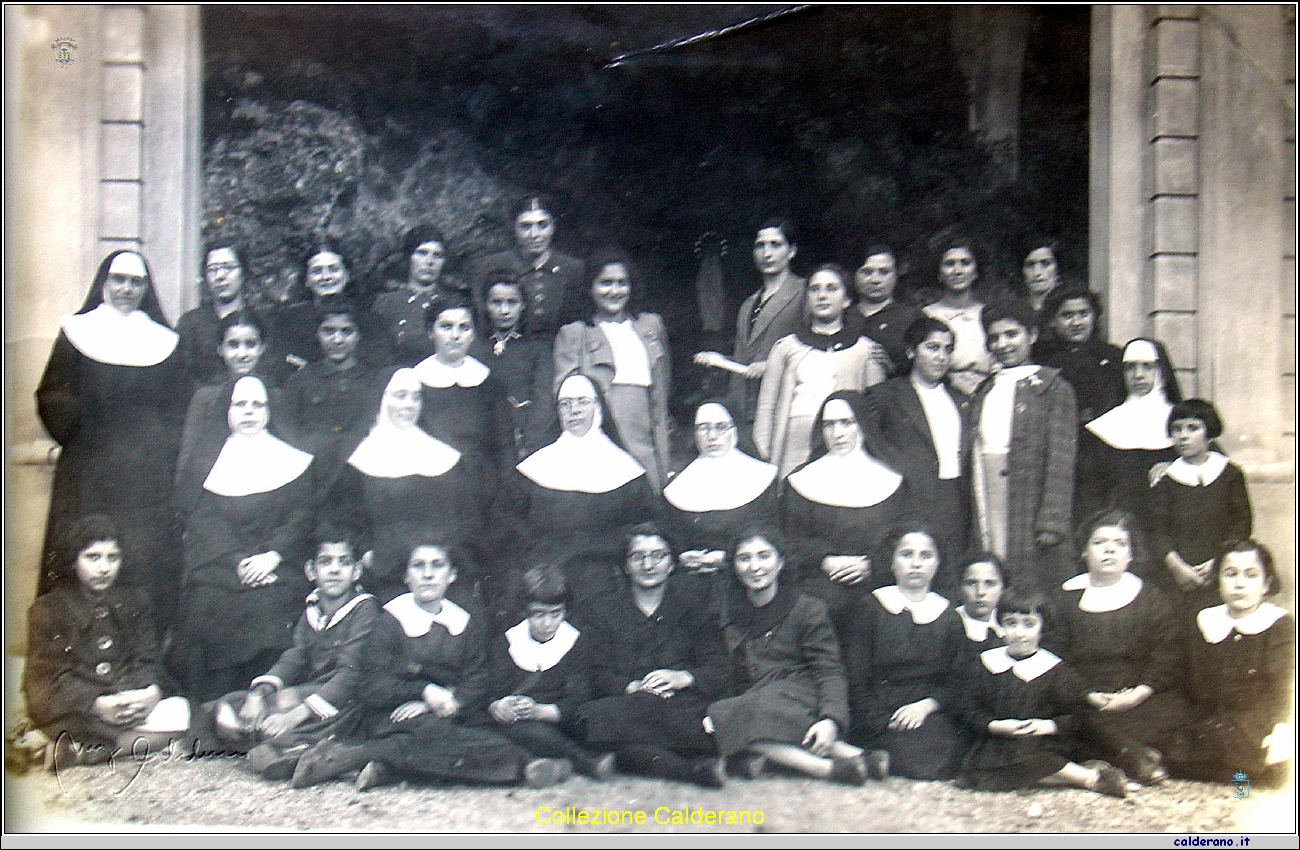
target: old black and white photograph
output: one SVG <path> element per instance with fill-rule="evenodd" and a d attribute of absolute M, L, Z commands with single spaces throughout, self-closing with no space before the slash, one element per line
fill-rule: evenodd
<path fill-rule="evenodd" d="M 1059 844 L 1101 832 L 1177 846 L 1295 846 L 1296 5 L 679 5 L 4 5 L 5 624 L 5 834 L 124 834 L 530 834 L 552 844 L 586 835 L 869 833 L 942 846 L 1025 832 Z"/>

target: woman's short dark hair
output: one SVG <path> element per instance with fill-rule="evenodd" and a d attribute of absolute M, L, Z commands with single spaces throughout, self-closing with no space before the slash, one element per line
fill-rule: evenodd
<path fill-rule="evenodd" d="M 524 571 L 521 577 L 522 602 L 525 607 L 531 603 L 547 605 L 567 605 L 570 600 L 570 590 L 564 574 L 556 565 L 549 564 L 535 564 Z"/>
<path fill-rule="evenodd" d="M 440 532 L 423 535 L 415 539 L 407 549 L 407 564 L 403 568 L 403 573 L 409 566 L 410 557 L 420 548 L 436 548 L 441 550 L 455 569 L 464 562 L 463 552 L 452 536 Z"/>
<path fill-rule="evenodd" d="M 220 343 L 224 343 L 227 332 L 233 327 L 250 327 L 257 331 L 263 345 L 268 345 L 269 336 L 266 324 L 254 310 L 246 307 L 233 311 L 219 320 L 219 331 L 218 338 Z"/>
<path fill-rule="evenodd" d="M 849 299 L 851 305 L 857 303 L 858 295 L 853 276 L 840 264 L 836 262 L 824 262 L 815 267 L 808 277 L 809 281 L 817 273 L 828 272 L 837 276 Z"/>
<path fill-rule="evenodd" d="M 441 293 L 432 300 L 426 313 L 426 331 L 431 330 L 442 313 L 454 309 L 463 309 L 469 312 L 472 320 L 474 315 L 473 303 L 467 294 L 457 291 L 446 293 Z"/>
<path fill-rule="evenodd" d="M 1223 429 L 1222 420 L 1213 404 L 1207 400 L 1198 398 L 1181 400 L 1173 405 L 1167 419 L 1167 431 L 1172 437 L 1172 428 L 1175 421 L 1185 419 L 1198 419 L 1205 425 L 1208 438 L 1212 440 L 1221 436 Z"/>
<path fill-rule="evenodd" d="M 525 212 L 543 212 L 555 221 L 557 217 L 552 199 L 548 196 L 540 193 L 534 193 L 525 196 L 512 205 L 510 222 L 515 223 Z"/>
<path fill-rule="evenodd" d="M 888 255 L 894 263 L 897 271 L 898 261 L 896 251 L 890 245 L 883 243 L 869 243 L 865 249 L 864 260 L 877 255 Z"/>
<path fill-rule="evenodd" d="M 980 252 L 974 239 L 965 234 L 955 234 L 943 239 L 937 243 L 935 255 L 936 267 L 941 263 L 944 256 L 948 251 L 959 249 L 965 249 L 975 261 L 977 270 L 981 266 Z"/>
<path fill-rule="evenodd" d="M 447 242 L 441 230 L 435 225 L 431 223 L 422 223 L 411 228 L 405 233 L 402 243 L 403 254 L 409 258 L 420 245 L 431 242 L 437 243 L 446 248 Z"/>
<path fill-rule="evenodd" d="M 1268 547 L 1252 538 L 1231 541 L 1225 545 L 1220 554 L 1215 558 L 1214 567 L 1215 574 L 1218 574 L 1226 557 L 1231 554 L 1242 553 L 1253 553 L 1264 570 L 1266 579 L 1269 585 L 1268 595 L 1272 595 L 1278 592 L 1280 588 L 1279 577 L 1276 567 L 1274 557 Z"/>
<path fill-rule="evenodd" d="M 333 315 L 347 315 L 360 330 L 361 325 L 359 308 L 352 299 L 341 293 L 337 293 L 321 298 L 318 302 L 314 302 L 317 329 L 329 317 Z"/>
<path fill-rule="evenodd" d="M 890 525 L 881 539 L 881 543 L 877 553 L 877 559 L 873 562 L 882 565 L 883 571 L 882 578 L 891 573 L 894 554 L 901 540 L 909 534 L 923 534 L 929 537 L 935 546 L 942 569 L 946 553 L 942 549 L 940 538 L 932 524 L 925 520 L 917 517 L 905 517 Z"/>
<path fill-rule="evenodd" d="M 232 241 L 213 240 L 205 243 L 202 255 L 202 272 L 206 275 L 206 268 L 209 255 L 213 252 L 219 250 L 228 250 L 233 254 L 242 271 L 245 267 L 243 249 Z"/>
<path fill-rule="evenodd" d="M 944 321 L 926 314 L 921 314 L 908 327 L 904 333 L 903 339 L 905 350 L 914 350 L 934 333 L 947 333 L 955 339 L 955 334 L 951 327 Z"/>
<path fill-rule="evenodd" d="M 999 299 L 985 306 L 981 313 L 981 322 L 986 335 L 994 323 L 1004 320 L 1013 320 L 1029 331 L 1036 331 L 1038 326 L 1037 315 L 1030 304 L 1021 298 L 1008 297 Z"/>
<path fill-rule="evenodd" d="M 345 269 L 351 268 L 340 247 L 331 243 L 320 243 L 309 249 L 306 255 L 303 259 L 301 268 L 305 271 L 309 268 L 311 262 L 315 257 L 325 253 L 330 253 L 339 257 Z"/>
<path fill-rule="evenodd" d="M 776 526 L 769 523 L 754 523 L 745 525 L 732 538 L 729 554 L 733 563 L 736 551 L 745 543 L 751 540 L 760 538 L 765 540 L 784 558 L 787 554 L 787 543 L 784 536 Z"/>
<path fill-rule="evenodd" d="M 593 284 L 605 268 L 610 265 L 621 264 L 626 268 L 633 293 L 637 293 L 641 283 L 639 270 L 629 254 L 621 248 L 616 246 L 606 246 L 595 251 L 589 258 L 587 262 L 587 268 L 590 275 L 589 285 Z"/>
<path fill-rule="evenodd" d="M 1144 533 L 1140 523 L 1132 513 L 1121 509 L 1107 508 L 1096 512 L 1089 517 L 1079 526 L 1076 541 L 1077 550 L 1081 559 L 1085 555 L 1088 543 L 1092 535 L 1098 528 L 1109 527 L 1119 528 L 1128 534 L 1132 556 L 1131 570 L 1135 567 L 1145 566 L 1149 556 Z"/>
<path fill-rule="evenodd" d="M 788 244 L 793 246 L 797 244 L 798 236 L 796 225 L 790 218 L 782 216 L 772 216 L 763 220 L 755 231 L 761 231 L 767 229 L 776 229 L 780 231 Z"/>
<path fill-rule="evenodd" d="M 675 555 L 678 550 L 672 537 L 662 529 L 660 525 L 653 521 L 644 521 L 631 526 L 627 530 L 624 535 L 624 542 L 623 551 L 625 555 L 629 551 L 633 538 L 640 537 L 659 537 L 667 543 L 669 548 Z"/>
<path fill-rule="evenodd" d="M 1059 265 L 1059 243 L 1057 239 L 1039 234 L 1029 234 L 1021 243 L 1021 255 L 1022 264 L 1029 254 L 1037 250 L 1044 248 L 1050 251 Z"/>
<path fill-rule="evenodd" d="M 1052 290 L 1045 298 L 1039 320 L 1044 329 L 1049 327 L 1066 301 L 1081 299 L 1087 300 L 1093 313 L 1093 326 L 1090 339 L 1096 339 L 1100 332 L 1100 321 L 1103 311 L 1101 300 L 1099 295 L 1081 284 L 1064 284 Z"/>
<path fill-rule="evenodd" d="M 1054 617 L 1054 610 L 1050 599 L 1044 592 L 1034 586 L 1026 584 L 1013 584 L 1005 589 L 999 600 L 998 607 L 999 618 L 1009 614 L 1025 614 L 1038 615 L 1043 621 L 1043 633 L 1050 632 Z"/>

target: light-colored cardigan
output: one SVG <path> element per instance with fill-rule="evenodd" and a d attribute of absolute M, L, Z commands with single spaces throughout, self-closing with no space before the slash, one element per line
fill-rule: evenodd
<path fill-rule="evenodd" d="M 761 384 L 754 430 L 755 442 L 762 458 L 780 467 L 785 453 L 791 407 L 796 385 L 796 371 L 803 359 L 814 349 L 800 341 L 796 335 L 791 334 L 777 341 L 769 355 L 765 373 Z M 834 356 L 835 372 L 832 391 L 847 390 L 861 391 L 884 381 L 887 375 L 875 353 L 881 346 L 868 338 L 861 336 L 852 347 L 829 353 Z"/>

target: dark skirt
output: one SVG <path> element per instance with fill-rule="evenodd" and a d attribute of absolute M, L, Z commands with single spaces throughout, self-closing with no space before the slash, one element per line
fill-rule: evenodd
<path fill-rule="evenodd" d="M 501 785 L 517 784 L 522 778 L 524 766 L 529 759 L 528 754 L 513 743 L 495 732 L 426 713 L 397 725 L 386 719 L 372 727 L 372 737 L 367 746 L 371 759 L 379 762 L 398 774 L 420 779 L 448 780 Z"/>
<path fill-rule="evenodd" d="M 708 712 L 714 723 L 714 736 L 719 753 L 728 756 L 743 751 L 755 742 L 764 741 L 800 745 L 812 725 L 818 721 L 819 695 L 815 682 L 805 676 L 793 676 L 757 684 L 741 695 L 718 701 L 709 706 Z"/>
<path fill-rule="evenodd" d="M 1031 787 L 1044 778 L 1055 774 L 1070 762 L 1071 740 L 1057 735 L 1016 738 L 986 735 L 979 740 L 967 755 L 961 772 L 972 790 L 1003 791 Z"/>
<path fill-rule="evenodd" d="M 855 723 L 860 730 L 858 744 L 869 749 L 882 749 L 890 752 L 890 774 L 921 780 L 947 779 L 954 776 L 965 744 L 965 738 L 960 729 L 942 709 L 932 712 L 918 729 L 910 730 L 889 729 L 890 720 L 897 709 L 930 696 L 933 689 L 928 682 L 878 688 L 871 694 L 864 717 Z"/>
<path fill-rule="evenodd" d="M 667 749 L 683 755 L 705 755 L 716 751 L 714 739 L 704 731 L 703 721 L 709 707 L 702 699 L 684 690 L 666 699 L 644 692 L 606 697 L 581 706 L 579 718 L 587 744 L 600 749 L 614 749 L 631 746 L 646 746 Z"/>

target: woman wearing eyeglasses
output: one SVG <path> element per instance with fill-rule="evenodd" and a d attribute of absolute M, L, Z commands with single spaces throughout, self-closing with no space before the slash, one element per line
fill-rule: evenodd
<path fill-rule="evenodd" d="M 695 415 L 694 438 L 699 454 L 664 490 L 671 530 L 683 548 L 680 558 L 682 567 L 690 572 L 715 573 L 725 565 L 727 548 L 740 528 L 759 523 L 772 523 L 776 517 L 776 466 L 758 460 L 738 451 L 738 426 L 730 410 L 720 401 L 702 403 Z"/>
<path fill-rule="evenodd" d="M 613 573 L 609 565 L 617 560 L 622 528 L 652 516 L 652 498 L 645 470 L 621 445 L 601 394 L 589 377 L 573 374 L 561 382 L 555 403 L 562 432 L 557 440 L 533 453 L 517 466 L 513 485 L 502 489 L 497 506 L 497 533 L 507 536 L 496 549 L 506 555 L 509 569 L 539 558 L 562 564 L 575 595 L 574 608 L 578 617 L 590 598 L 608 590 Z"/>

